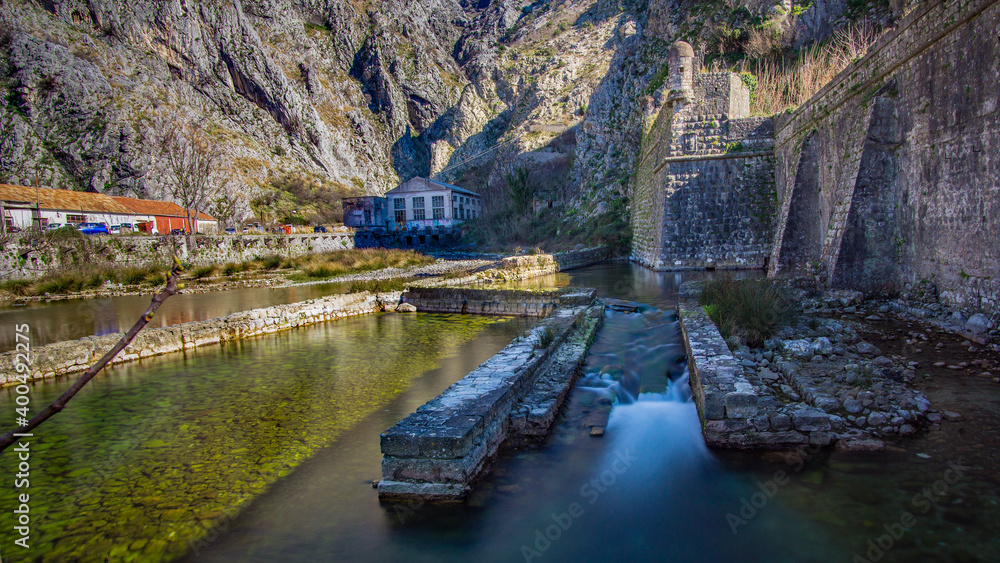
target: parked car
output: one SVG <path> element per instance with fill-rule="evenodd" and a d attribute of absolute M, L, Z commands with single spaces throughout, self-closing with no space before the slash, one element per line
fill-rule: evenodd
<path fill-rule="evenodd" d="M 186 230 L 182 228 L 175 228 L 170 230 L 170 234 L 173 235 L 184 235 L 186 234 Z"/>
<path fill-rule="evenodd" d="M 321 225 L 319 226 L 315 226 L 314 229 L 314 233 L 324 233 L 328 232 L 328 231 L 327 227 Z"/>
<path fill-rule="evenodd" d="M 230 227 L 225 229 L 225 233 L 230 234 L 235 234 L 237 229 Z"/>
<path fill-rule="evenodd" d="M 92 235 L 103 234 L 110 234 L 110 232 L 107 225 L 103 223 L 94 223 L 80 223 L 77 227 L 82 234 Z"/>
<path fill-rule="evenodd" d="M 120 225 L 113 225 L 109 227 L 109 230 L 111 234 L 120 234 L 122 230 Z"/>
<path fill-rule="evenodd" d="M 61 223 L 50 223 L 44 228 L 47 230 L 55 230 L 64 227 L 65 225 Z"/>
<path fill-rule="evenodd" d="M 123 232 L 130 232 L 135 230 L 134 225 L 131 223 L 123 223 L 120 225 L 122 233 Z"/>

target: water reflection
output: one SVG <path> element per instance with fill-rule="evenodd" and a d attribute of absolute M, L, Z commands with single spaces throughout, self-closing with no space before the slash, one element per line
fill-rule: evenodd
<path fill-rule="evenodd" d="M 0 350 L 10 350 L 15 346 L 14 325 L 28 323 L 32 331 L 32 345 L 37 346 L 55 342 L 122 332 L 132 326 L 149 305 L 152 294 L 124 296 L 95 299 L 77 299 L 46 302 L 31 302 L 21 305 L 0 307 Z M 152 328 L 214 318 L 240 311 L 302 301 L 346 291 L 346 283 L 329 283 L 270 288 L 246 288 L 207 293 L 174 295 L 162 306 L 148 326 Z"/>

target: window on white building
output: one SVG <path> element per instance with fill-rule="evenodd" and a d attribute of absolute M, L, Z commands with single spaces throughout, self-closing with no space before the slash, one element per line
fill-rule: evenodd
<path fill-rule="evenodd" d="M 432 213 L 433 219 L 444 219 L 445 214 L 444 211 L 444 196 L 432 196 Z"/>
<path fill-rule="evenodd" d="M 406 223 L 405 198 L 394 198 L 393 202 L 394 208 L 394 216 L 395 222 L 401 224 Z"/>

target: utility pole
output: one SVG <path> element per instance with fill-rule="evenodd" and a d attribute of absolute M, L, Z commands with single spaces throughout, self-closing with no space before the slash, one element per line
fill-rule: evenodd
<path fill-rule="evenodd" d="M 35 217 L 32 223 L 37 223 L 37 227 L 41 230 L 42 226 L 40 209 L 39 186 L 37 169 L 35 172 L 36 204 Z"/>

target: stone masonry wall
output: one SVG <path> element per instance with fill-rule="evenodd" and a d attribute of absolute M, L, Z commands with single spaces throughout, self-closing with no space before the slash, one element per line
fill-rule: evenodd
<path fill-rule="evenodd" d="M 829 445 L 833 440 L 831 419 L 827 413 L 817 408 L 804 408 L 789 410 L 769 397 L 760 397 L 754 386 L 745 376 L 744 369 L 732 354 L 721 335 L 695 298 L 682 295 L 678 305 L 679 319 L 689 364 L 690 384 L 702 425 L 703 437 L 709 446 L 722 448 L 745 449 L 785 449 L 809 444 L 823 446 Z"/>
<path fill-rule="evenodd" d="M 17 239 L 0 249 L 0 277 L 7 279 L 33 279 L 72 264 L 147 266 L 154 263 L 165 265 L 171 264 L 171 257 L 175 252 L 183 259 L 195 265 L 246 261 L 273 254 L 291 258 L 311 253 L 354 248 L 354 233 L 316 233 L 312 234 L 269 235 L 195 235 L 193 245 L 188 246 L 187 237 L 166 235 L 160 236 L 127 235 L 93 236 L 40 245 L 25 237 Z"/>
<path fill-rule="evenodd" d="M 672 102 L 661 109 L 643 143 L 643 157 L 638 165 L 632 212 L 633 243 L 632 260 L 657 270 L 674 270 L 712 268 L 763 268 L 771 253 L 776 205 L 772 156 L 773 122 L 768 118 L 745 118 L 749 110 L 749 93 L 739 78 L 731 73 L 710 73 L 696 75 L 692 100 Z"/>
<path fill-rule="evenodd" d="M 1000 26 L 1000 4 L 995 0 L 932 0 L 918 4 L 899 26 L 876 42 L 865 57 L 853 64 L 802 107 L 776 119 L 777 192 L 781 204 L 770 272 L 819 271 L 832 286 L 868 291 L 930 280 L 946 305 L 996 312 L 1000 306 L 1000 141 L 1000 93 L 995 86 L 1000 82 L 1000 45 L 996 31 Z"/>
<path fill-rule="evenodd" d="M 516 340 L 443 392 L 381 435 L 382 479 L 378 484 L 379 498 L 389 500 L 415 499 L 437 501 L 455 501 L 467 496 L 476 480 L 487 471 L 508 435 L 517 432 L 509 419 L 518 413 L 522 400 L 531 393 L 538 379 L 555 363 L 564 342 L 589 319 L 603 314 L 603 306 L 577 305 L 558 309 L 533 329 L 527 337 Z M 572 374 L 564 374 L 562 379 L 568 386 L 572 381 Z M 592 289 L 583 298 L 593 301 L 594 293 Z M 590 323 L 591 330 L 596 330 L 597 323 Z M 583 348 L 578 361 L 582 361 Z"/>
<path fill-rule="evenodd" d="M 374 313 L 396 305 L 401 297 L 401 292 L 377 294 L 363 292 L 330 296 L 308 301 L 240 312 L 214 319 L 184 323 L 172 326 L 144 330 L 112 360 L 110 366 L 143 358 L 266 334 L 350 316 Z M 35 380 L 84 371 L 106 353 L 121 337 L 120 333 L 55 343 L 32 349 L 31 373 L 27 379 Z M 8 369 L 0 377 L 0 386 L 15 382 L 17 374 Z M 14 365 L 14 350 L 0 355 L 0 361 L 7 365 Z"/>
<path fill-rule="evenodd" d="M 570 292 L 537 292 L 518 290 L 496 290 L 453 288 L 412 288 L 402 294 L 401 303 L 413 304 L 419 312 L 430 312 L 545 317 L 558 307 L 572 301 Z"/>

